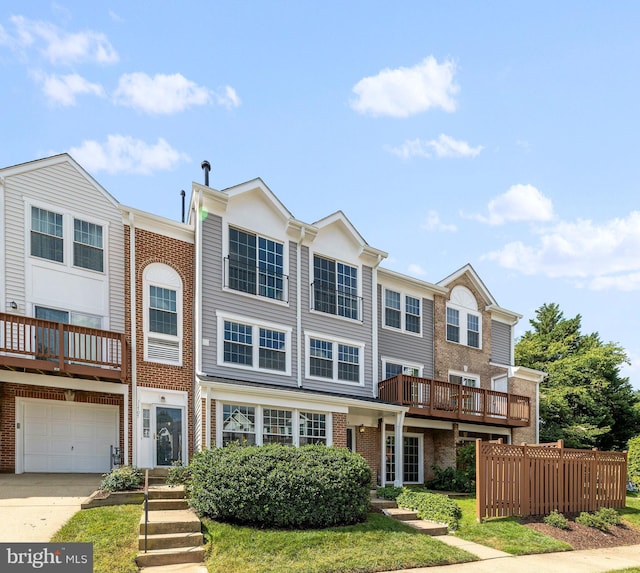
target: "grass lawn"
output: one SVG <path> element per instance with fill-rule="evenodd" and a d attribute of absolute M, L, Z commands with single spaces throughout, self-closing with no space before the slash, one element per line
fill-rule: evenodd
<path fill-rule="evenodd" d="M 427 535 L 421 534 L 401 523 L 380 514 L 370 513 L 367 522 L 358 525 L 318 530 L 264 530 L 243 526 L 236 526 L 203 519 L 208 546 L 207 567 L 210 573 L 220 572 L 229 573 L 363 573 L 465 562 L 477 559 L 468 553 L 446 545 Z"/>
<path fill-rule="evenodd" d="M 460 529 L 455 533 L 458 537 L 497 549 L 515 555 L 553 552 L 571 550 L 572 546 L 539 533 L 518 523 L 518 519 L 510 517 L 506 518 L 494 518 L 481 523 L 476 522 L 476 498 L 465 498 L 456 501 L 462 509 L 463 515 Z"/>
<path fill-rule="evenodd" d="M 89 509 L 79 511 L 52 537 L 51 541 L 58 542 L 93 542 L 94 573 L 137 573 L 138 569 L 135 563 L 135 558 L 138 551 L 138 532 L 139 522 L 142 512 L 142 506 L 123 505 Z"/>
<path fill-rule="evenodd" d="M 628 495 L 626 499 L 626 506 L 624 509 L 620 509 L 619 512 L 623 518 L 623 520 L 630 526 L 640 529 L 640 498 L 637 493 L 632 495 Z"/>

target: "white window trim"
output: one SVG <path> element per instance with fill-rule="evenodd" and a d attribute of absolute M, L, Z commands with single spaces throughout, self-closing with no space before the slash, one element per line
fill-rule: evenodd
<path fill-rule="evenodd" d="M 305 377 L 310 380 L 325 382 L 329 382 L 342 385 L 358 387 L 364 387 L 364 366 L 365 358 L 364 354 L 366 345 L 362 342 L 330 336 L 314 332 L 305 331 Z M 335 344 L 341 344 L 359 348 L 359 382 L 352 382 L 338 379 L 338 347 L 332 348 L 333 358 L 333 378 L 326 378 L 310 375 L 310 339 L 314 338 Z"/>
<path fill-rule="evenodd" d="M 333 256 L 309 250 L 309 312 L 321 316 L 327 316 L 346 321 L 350 323 L 360 323 L 364 322 L 364 316 L 360 316 L 355 319 L 337 314 L 323 312 L 315 309 L 314 306 L 313 284 L 315 280 L 314 269 L 314 260 L 315 256 L 334 261 L 334 263 L 341 263 L 357 269 L 357 293 L 356 295 L 361 303 L 360 313 L 364 315 L 364 301 L 362 293 L 363 272 L 361 264 L 339 259 Z"/>
<path fill-rule="evenodd" d="M 382 363 L 382 367 L 381 374 L 386 377 L 386 367 L 388 363 L 399 364 L 404 368 L 410 368 L 417 369 L 419 372 L 418 376 L 423 378 L 424 366 L 425 365 L 417 363 L 413 363 L 406 361 L 385 356 L 382 356 L 381 359 Z"/>
<path fill-rule="evenodd" d="M 144 361 L 164 364 L 181 366 L 183 353 L 183 287 L 182 280 L 178 272 L 170 266 L 163 263 L 151 263 L 144 268 L 142 280 L 143 304 Z M 153 332 L 149 331 L 149 326 L 150 285 L 176 291 L 177 336 Z M 149 357 L 149 337 L 170 342 L 177 342 L 179 359 L 175 361 Z"/>
<path fill-rule="evenodd" d="M 451 308 L 459 312 L 459 327 L 460 341 L 457 342 L 447 339 L 447 329 L 448 323 L 446 317 L 446 309 L 445 312 L 445 340 L 450 343 L 462 345 L 473 349 L 482 350 L 482 313 L 478 311 L 474 311 L 470 309 L 448 302 L 446 308 Z M 468 329 L 467 316 L 469 315 L 478 316 L 478 346 L 470 346 L 468 343 Z"/>
<path fill-rule="evenodd" d="M 89 215 L 82 214 L 57 206 L 25 198 L 25 237 L 24 241 L 26 258 L 33 264 L 54 269 L 67 268 L 70 272 L 84 275 L 108 277 L 109 261 L 108 254 L 109 232 L 109 223 Z M 63 216 L 63 262 L 58 262 L 48 259 L 31 255 L 31 241 L 32 221 L 31 216 L 32 206 L 41 209 Z M 75 219 L 101 226 L 103 231 L 103 272 L 73 265 L 74 223 Z"/>
<path fill-rule="evenodd" d="M 389 287 L 383 287 L 382 297 L 381 301 L 382 305 L 382 314 L 381 318 L 382 328 L 394 332 L 401 332 L 408 335 L 420 338 L 423 338 L 423 316 L 424 302 L 423 297 L 417 294 L 400 289 Z M 386 290 L 400 294 L 400 305 L 401 325 L 399 329 L 386 324 Z M 406 318 L 407 314 L 406 309 L 406 297 L 417 298 L 420 302 L 420 311 L 419 318 L 420 332 L 414 332 L 406 329 Z"/>
<path fill-rule="evenodd" d="M 286 238 L 278 238 L 254 231 L 241 226 L 225 221 L 223 235 L 223 250 L 222 271 L 221 278 L 222 282 L 221 287 L 222 291 L 232 293 L 235 295 L 242 296 L 255 300 L 259 300 L 285 307 L 289 307 L 290 291 L 289 258 L 289 242 Z M 236 290 L 225 285 L 225 273 L 227 272 L 225 260 L 229 258 L 229 231 L 231 227 L 243 232 L 280 243 L 283 245 L 283 274 L 287 279 L 284 283 L 284 288 L 283 293 L 286 299 L 281 301 L 276 299 Z"/>
<path fill-rule="evenodd" d="M 291 376 L 292 345 L 292 327 L 282 325 L 254 319 L 248 317 L 224 312 L 220 311 L 216 311 L 217 321 L 217 365 L 229 368 L 274 374 L 282 376 Z M 253 366 L 224 362 L 224 321 L 228 321 L 250 325 L 252 328 L 252 338 Z M 259 333 L 258 328 L 264 328 L 285 333 L 285 371 L 268 369 L 259 367 Z"/>
<path fill-rule="evenodd" d="M 216 400 L 216 420 L 221 421 L 216 426 L 216 447 L 222 447 L 223 441 L 223 405 L 239 405 L 251 407 L 255 408 L 255 438 L 257 446 L 263 446 L 264 418 L 264 409 L 284 410 L 292 412 L 292 429 L 293 445 L 299 448 L 300 440 L 299 426 L 301 412 L 316 413 L 325 415 L 326 439 L 326 447 L 333 446 L 333 419 L 332 412 L 320 411 L 314 408 L 292 408 L 280 405 L 262 404 L 230 400 Z"/>
<path fill-rule="evenodd" d="M 420 433 L 403 432 L 403 437 L 414 437 L 418 438 L 419 449 L 418 466 L 418 481 L 413 482 L 405 481 L 403 471 L 403 484 L 424 484 L 424 434 Z M 395 437 L 395 431 L 385 431 L 385 438 L 384 443 L 386 444 L 387 437 Z M 385 484 L 389 484 L 393 485 L 393 481 L 387 481 L 386 468 L 385 466 L 384 475 Z M 403 447 L 403 458 L 405 452 Z M 396 478 L 397 476 L 397 467 L 396 469 Z M 404 465 L 404 459 L 402 461 Z"/>

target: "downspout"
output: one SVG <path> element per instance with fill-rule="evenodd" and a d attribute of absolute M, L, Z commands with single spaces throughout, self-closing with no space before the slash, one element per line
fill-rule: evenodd
<path fill-rule="evenodd" d="M 305 236 L 305 230 L 302 226 L 300 234 L 300 239 L 297 245 L 296 264 L 296 295 L 297 299 L 296 304 L 296 323 L 297 337 L 296 341 L 297 363 L 297 383 L 299 388 L 301 388 L 303 379 L 302 372 L 302 307 L 301 294 L 302 290 L 301 285 L 301 256 L 302 246 Z"/>
<path fill-rule="evenodd" d="M 6 306 L 7 302 L 6 297 L 6 286 L 5 284 L 6 278 L 5 257 L 6 259 L 5 244 L 6 221 L 5 212 L 5 179 L 0 176 L 0 276 L 3 278 L 0 278 L 0 312 L 6 312 Z"/>
<path fill-rule="evenodd" d="M 205 427 L 210 427 L 210 411 L 202 412 L 202 387 L 200 379 L 202 371 L 202 292 L 202 224 L 201 211 L 203 198 L 201 189 L 199 188 L 195 208 L 195 254 L 194 317 L 194 354 L 195 370 L 194 383 L 195 397 L 199 402 L 197 409 L 200 413 L 199 419 L 196 419 L 198 428 L 194 445 L 197 450 L 202 450 L 203 441 L 202 438 L 202 416 L 205 415 Z M 205 444 L 210 444 L 210 437 L 208 434 L 205 438 Z"/>
<path fill-rule="evenodd" d="M 378 254 L 378 261 L 372 272 L 372 379 L 372 394 L 373 398 L 377 398 L 378 394 L 379 366 L 378 346 L 379 342 L 378 333 L 378 301 L 377 297 L 378 285 L 378 281 L 377 277 L 379 264 L 381 263 L 382 257 Z"/>
<path fill-rule="evenodd" d="M 134 214 L 130 210 L 129 215 L 129 274 L 130 302 L 131 346 L 131 381 L 132 401 L 131 405 L 132 409 L 132 442 L 133 450 L 132 465 L 138 467 L 137 429 L 138 413 L 137 386 L 137 326 L 136 315 L 137 311 L 136 298 L 136 284 L 135 227 Z M 128 407 L 125 411 L 125 423 L 126 433 L 128 434 Z M 128 435 L 125 443 L 125 459 L 128 459 Z"/>
<path fill-rule="evenodd" d="M 539 430 L 540 426 L 539 413 L 539 389 L 541 381 L 536 382 L 535 405 L 535 416 L 536 420 L 535 433 L 535 443 L 538 444 L 539 442 Z"/>

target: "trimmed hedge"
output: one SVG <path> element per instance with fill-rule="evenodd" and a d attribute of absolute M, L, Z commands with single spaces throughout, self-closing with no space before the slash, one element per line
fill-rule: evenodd
<path fill-rule="evenodd" d="M 103 474 L 103 478 L 100 485 L 100 490 L 112 492 L 121 491 L 135 490 L 142 487 L 144 478 L 142 470 L 131 466 L 122 466 L 112 469 L 108 474 Z"/>
<path fill-rule="evenodd" d="M 405 488 L 402 493 L 396 500 L 399 507 L 416 511 L 419 518 L 447 524 L 450 530 L 454 530 L 458 529 L 460 520 L 462 516 L 462 511 L 460 507 L 446 495 L 416 491 Z"/>
<path fill-rule="evenodd" d="M 366 520 L 370 502 L 371 471 L 362 457 L 345 449 L 314 445 L 297 448 L 275 444 L 271 445 L 242 447 L 236 443 L 226 447 L 208 450 L 196 455 L 191 463 L 191 505 L 200 514 L 222 521 L 266 527 L 293 528 L 318 528 L 358 523 Z"/>

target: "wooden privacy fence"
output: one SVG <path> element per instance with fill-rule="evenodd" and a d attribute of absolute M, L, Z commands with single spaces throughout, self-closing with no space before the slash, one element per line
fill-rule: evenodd
<path fill-rule="evenodd" d="M 606 452 L 594 450 L 565 449 L 561 441 L 551 444 L 529 445 L 512 445 L 476 440 L 476 490 L 477 518 L 512 516 L 545 515 L 555 510 L 565 513 L 575 513 L 583 511 L 595 511 L 602 507 L 623 508 L 626 502 L 627 452 Z"/>

